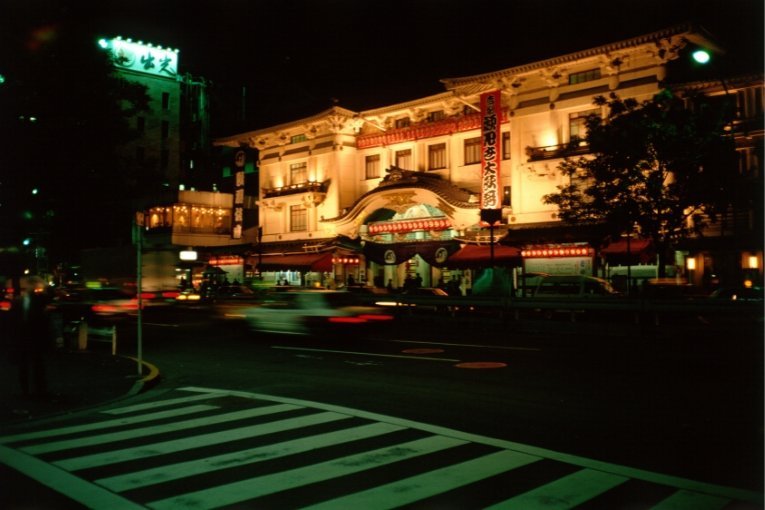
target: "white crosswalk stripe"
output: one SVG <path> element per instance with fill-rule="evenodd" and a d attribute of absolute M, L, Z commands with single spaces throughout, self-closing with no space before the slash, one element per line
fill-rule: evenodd
<path fill-rule="evenodd" d="M 202 418 L 197 418 L 179 422 L 145 427 L 110 433 L 38 444 L 22 448 L 25 453 L 38 454 L 58 451 L 121 441 L 129 439 L 185 430 L 211 425 L 293 410 L 297 409 L 296 405 L 280 404 L 271 406 L 249 409 Z"/>
<path fill-rule="evenodd" d="M 686 480 L 439 427 L 336 406 L 243 392 L 190 387 L 177 390 L 166 399 L 126 406 L 103 412 L 115 418 L 0 437 L 0 462 L 92 508 L 202 509 L 231 505 L 258 507 L 260 498 L 296 498 L 287 506 L 326 510 L 352 508 L 379 509 L 395 508 L 459 494 L 470 495 L 481 482 L 497 483 L 496 489 L 482 495 L 485 508 L 502 509 L 550 508 L 567 510 L 625 487 L 633 480 L 663 487 L 657 499 L 640 505 L 657 510 L 717 510 L 739 501 L 762 506 L 762 494 Z M 523 469 L 548 469 L 551 464 L 565 468 L 516 493 L 512 477 L 523 479 Z M 322 490 L 313 489 L 328 484 L 335 488 L 322 496 Z"/>
<path fill-rule="evenodd" d="M 401 430 L 403 427 L 381 423 L 371 424 L 317 435 L 226 454 L 194 460 L 97 480 L 96 483 L 116 492 L 119 492 L 178 479 L 222 469 L 245 465 L 309 451 L 331 445 L 336 445 Z"/>
<path fill-rule="evenodd" d="M 351 417 L 334 413 L 325 412 L 304 417 L 287 419 L 269 423 L 186 437 L 130 448 L 62 460 L 53 462 L 57 466 L 71 471 L 140 459 L 197 448 L 201 445 L 208 446 L 241 439 L 255 437 L 272 433 L 350 418 Z"/>

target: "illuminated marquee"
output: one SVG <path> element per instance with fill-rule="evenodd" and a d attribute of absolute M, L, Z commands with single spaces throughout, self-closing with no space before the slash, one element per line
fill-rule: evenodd
<path fill-rule="evenodd" d="M 119 37 L 112 39 L 107 39 L 101 44 L 111 51 L 113 62 L 119 68 L 143 73 L 173 78 L 177 75 L 178 65 L 178 50 L 134 41 Z"/>

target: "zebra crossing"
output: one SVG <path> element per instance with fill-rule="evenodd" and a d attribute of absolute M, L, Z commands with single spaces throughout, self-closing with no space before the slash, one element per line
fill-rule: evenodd
<path fill-rule="evenodd" d="M 184 386 L 158 400 L 120 407 L 94 414 L 89 422 L 28 431 L 0 437 L 0 462 L 90 508 L 200 509 L 226 507 L 249 508 L 376 509 L 399 508 L 489 508 L 493 509 L 642 508 L 687 510 L 722 509 L 734 505 L 762 508 L 762 494 L 676 478 L 426 424 L 330 405 L 245 392 Z"/>

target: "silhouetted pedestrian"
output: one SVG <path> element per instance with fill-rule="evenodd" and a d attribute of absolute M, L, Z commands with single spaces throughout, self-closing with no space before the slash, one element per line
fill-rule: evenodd
<path fill-rule="evenodd" d="M 17 365 L 20 388 L 24 396 L 37 395 L 44 395 L 47 391 L 47 385 L 44 355 L 51 345 L 51 331 L 49 317 L 46 311 L 47 299 L 39 282 L 29 279 L 21 284 L 21 294 L 12 302 L 10 322 L 9 326 L 11 339 L 11 362 Z"/>

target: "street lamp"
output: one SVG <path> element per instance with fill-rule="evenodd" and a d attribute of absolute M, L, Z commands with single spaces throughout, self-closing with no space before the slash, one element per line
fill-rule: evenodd
<path fill-rule="evenodd" d="M 693 60 L 700 64 L 706 64 L 711 61 L 711 56 L 709 52 L 703 49 L 698 49 L 692 53 Z"/>

